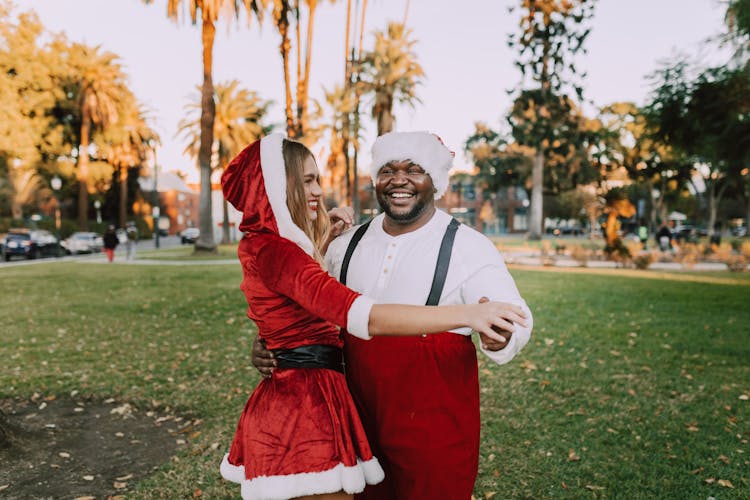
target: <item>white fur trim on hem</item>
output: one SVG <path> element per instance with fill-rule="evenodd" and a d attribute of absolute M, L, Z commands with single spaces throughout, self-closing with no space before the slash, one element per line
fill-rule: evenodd
<path fill-rule="evenodd" d="M 357 466 L 347 467 L 340 463 L 328 471 L 303 473 L 277 476 L 262 476 L 249 480 L 245 479 L 244 466 L 236 466 L 228 463 L 228 453 L 223 458 L 220 469 L 222 477 L 232 482 L 241 483 L 241 493 L 243 500 L 284 500 L 301 496 L 331 493 L 342 491 L 352 494 L 362 492 L 367 484 L 376 484 L 384 480 L 384 472 L 376 457 L 364 462 L 358 459 Z"/>
<path fill-rule="evenodd" d="M 278 133 L 268 135 L 261 140 L 261 168 L 267 196 L 276 220 L 279 232 L 281 236 L 292 241 L 298 245 L 309 255 L 314 255 L 314 245 L 304 232 L 293 222 L 287 204 L 287 198 L 286 194 L 287 186 L 286 175 L 283 156 L 283 141 L 286 137 L 282 134 Z"/>

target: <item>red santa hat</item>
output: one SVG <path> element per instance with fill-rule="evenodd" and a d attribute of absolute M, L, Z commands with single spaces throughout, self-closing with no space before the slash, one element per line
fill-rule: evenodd
<path fill-rule="evenodd" d="M 372 148 L 372 160 L 370 171 L 373 182 L 376 181 L 378 170 L 388 163 L 408 160 L 424 169 L 430 176 L 436 190 L 435 199 L 442 197 L 448 187 L 449 175 L 453 160 L 454 154 L 442 141 L 437 135 L 424 131 L 415 132 L 391 132 L 378 137 Z"/>
<path fill-rule="evenodd" d="M 239 229 L 244 232 L 272 232 L 292 241 L 302 248 L 308 255 L 313 255 L 314 245 L 304 232 L 293 221 L 287 205 L 287 181 L 283 155 L 283 142 L 286 137 L 278 132 L 253 143 L 234 158 L 226 168 L 221 179 L 224 196 L 235 208 L 243 214 Z"/>

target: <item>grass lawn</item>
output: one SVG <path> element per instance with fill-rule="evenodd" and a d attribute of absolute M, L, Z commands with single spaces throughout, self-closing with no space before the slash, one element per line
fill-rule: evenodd
<path fill-rule="evenodd" d="M 138 251 L 136 259 L 161 260 L 203 260 L 207 261 L 214 260 L 218 260 L 237 259 L 237 244 L 231 244 L 227 245 L 218 245 L 216 254 L 205 253 L 195 254 L 193 245 L 185 245 L 164 249 L 159 249 Z"/>
<path fill-rule="evenodd" d="M 750 490 L 750 275 L 721 274 L 539 269 L 511 269 L 535 316 L 535 331 L 524 353 L 507 366 L 495 366 L 480 358 L 483 427 L 479 477 L 475 497 L 516 498 L 748 498 Z M 259 377 L 248 361 L 254 329 L 245 317 L 239 265 L 193 266 L 126 266 L 70 262 L 1 269 L 0 385 L 0 397 L 65 396 L 71 393 L 126 401 L 141 409 L 166 408 L 203 421 L 179 456 L 128 494 L 129 498 L 189 498 L 200 488 L 204 498 L 239 498 L 239 488 L 220 479 L 217 466 L 233 434 L 236 420 Z"/>

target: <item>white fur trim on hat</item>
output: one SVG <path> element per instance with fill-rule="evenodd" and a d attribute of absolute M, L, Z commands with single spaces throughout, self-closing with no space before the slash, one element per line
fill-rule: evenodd
<path fill-rule="evenodd" d="M 430 176 L 436 190 L 435 199 L 441 198 L 447 189 L 449 180 L 449 170 L 451 169 L 454 155 L 434 133 L 418 131 L 420 132 L 391 132 L 378 137 L 372 148 L 372 163 L 370 169 L 372 180 L 376 181 L 378 170 L 389 162 L 409 160 L 423 168 Z"/>
<path fill-rule="evenodd" d="M 358 460 L 356 465 L 348 467 L 340 463 L 327 471 L 292 474 L 276 476 L 261 476 L 250 479 L 245 479 L 244 466 L 236 466 L 228 463 L 228 453 L 222 459 L 221 474 L 227 480 L 241 484 L 241 495 L 244 500 L 280 500 L 304 496 L 338 492 L 343 491 L 350 494 L 362 492 L 367 484 L 376 484 L 384 480 L 384 471 L 375 457 L 367 461 Z"/>
<path fill-rule="evenodd" d="M 278 229 L 281 236 L 292 241 L 302 248 L 309 256 L 314 254 L 314 245 L 308 237 L 293 221 L 287 205 L 287 182 L 282 149 L 285 136 L 279 133 L 268 135 L 261 140 L 261 168 L 266 192 L 277 223 Z"/>

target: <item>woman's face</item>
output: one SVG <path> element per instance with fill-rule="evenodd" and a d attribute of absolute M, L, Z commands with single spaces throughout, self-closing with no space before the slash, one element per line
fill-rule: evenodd
<path fill-rule="evenodd" d="M 322 193 L 322 190 L 318 182 L 319 176 L 318 168 L 312 156 L 308 156 L 304 163 L 304 168 L 303 172 L 305 199 L 307 204 L 307 210 L 309 218 L 312 221 L 316 220 L 318 215 L 318 207 Z"/>

